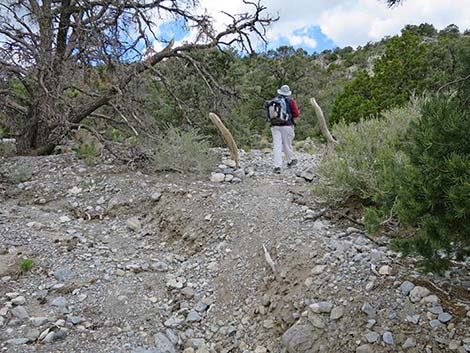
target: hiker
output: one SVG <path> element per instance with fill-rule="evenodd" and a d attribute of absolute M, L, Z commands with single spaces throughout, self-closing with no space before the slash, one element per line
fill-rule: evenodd
<path fill-rule="evenodd" d="M 295 136 L 294 127 L 295 129 L 295 124 L 294 119 L 299 117 L 300 113 L 296 101 L 291 97 L 291 91 L 288 85 L 284 85 L 279 89 L 277 90 L 278 96 L 270 101 L 266 102 L 267 114 L 267 120 L 270 124 L 273 139 L 274 173 L 280 174 L 282 166 L 282 150 L 283 150 L 287 160 L 287 166 L 292 167 L 297 163 L 297 159 L 294 158 L 292 142 Z"/>

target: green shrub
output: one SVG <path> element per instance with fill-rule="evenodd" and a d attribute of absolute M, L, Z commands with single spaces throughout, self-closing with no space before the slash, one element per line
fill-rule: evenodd
<path fill-rule="evenodd" d="M 33 172 L 31 167 L 24 165 L 20 165 L 17 169 L 9 173 L 8 178 L 8 179 L 11 183 L 16 184 L 30 180 L 32 178 Z"/>
<path fill-rule="evenodd" d="M 363 120 L 356 124 L 348 125 L 341 123 L 333 127 L 333 134 L 339 142 L 336 148 L 336 152 L 326 157 L 319 166 L 317 172 L 321 184 L 315 189 L 327 202 L 340 202 L 351 196 L 355 196 L 370 202 L 383 203 L 393 203 L 396 193 L 394 189 L 402 176 L 402 167 L 408 163 L 408 157 L 398 148 L 403 142 L 403 138 L 410 123 L 418 118 L 417 104 L 385 112 L 383 118 L 370 120 Z"/>
<path fill-rule="evenodd" d="M 76 158 L 84 160 L 87 163 L 91 163 L 96 158 L 98 154 L 94 144 L 90 143 L 81 143 L 78 148 L 75 149 Z"/>
<path fill-rule="evenodd" d="M 15 155 L 17 151 L 16 148 L 15 142 L 12 142 L 15 140 L 9 139 L 1 139 L 1 126 L 0 128 L 0 157 L 9 157 Z"/>
<path fill-rule="evenodd" d="M 171 170 L 169 171 L 204 173 L 214 168 L 216 164 L 216 157 L 210 150 L 210 145 L 206 137 L 201 135 L 198 130 L 193 129 L 188 131 L 184 131 L 178 128 L 170 126 L 158 139 L 151 144 L 152 153 L 151 157 L 152 169 L 159 171 Z"/>
<path fill-rule="evenodd" d="M 421 264 L 428 270 L 441 271 L 446 267 L 451 259 L 461 259 L 470 254 L 470 122 L 470 107 L 461 104 L 456 98 L 435 97 L 422 106 L 421 117 L 410 125 L 406 150 L 411 163 L 398 191 L 398 200 L 395 212 L 400 220 L 405 224 L 417 227 L 418 231 L 416 236 L 410 239 L 400 241 L 396 244 L 406 253 L 416 253 L 425 257 Z"/>
<path fill-rule="evenodd" d="M 34 266 L 34 261 L 31 259 L 25 259 L 20 262 L 20 271 L 23 272 L 27 272 L 31 270 Z"/>
<path fill-rule="evenodd" d="M 109 127 L 106 131 L 106 138 L 109 140 L 119 142 L 124 142 L 126 138 L 124 134 L 119 130 L 115 128 L 111 127 Z"/>

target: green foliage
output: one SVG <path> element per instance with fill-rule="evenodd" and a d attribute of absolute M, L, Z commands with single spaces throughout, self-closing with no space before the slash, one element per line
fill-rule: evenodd
<path fill-rule="evenodd" d="M 31 270 L 34 266 L 34 261 L 31 259 L 23 259 L 20 263 L 19 267 L 21 272 L 27 272 Z"/>
<path fill-rule="evenodd" d="M 319 195 L 329 202 L 341 202 L 351 196 L 355 196 L 369 202 L 386 203 L 393 203 L 395 195 L 395 186 L 400 180 L 402 167 L 408 163 L 408 157 L 397 148 L 403 143 L 403 138 L 411 121 L 418 119 L 418 112 L 415 106 L 409 104 L 407 107 L 395 109 L 384 113 L 382 118 L 370 120 L 362 120 L 358 123 L 349 125 L 342 123 L 336 125 L 333 129 L 333 134 L 339 142 L 336 148 L 336 152 L 326 157 L 319 166 L 317 172 L 321 184 L 316 188 Z"/>
<path fill-rule="evenodd" d="M 455 98 L 437 97 L 424 104 L 421 117 L 410 126 L 406 148 L 411 164 L 408 174 L 398 189 L 398 200 L 395 212 L 400 220 L 406 224 L 418 227 L 417 237 L 399 243 L 409 252 L 418 253 L 424 257 L 423 265 L 427 268 L 436 270 L 444 268 L 452 257 L 460 259 L 469 255 L 470 235 L 470 139 L 470 110 L 468 106 L 464 106 Z"/>
<path fill-rule="evenodd" d="M 126 137 L 123 132 L 115 128 L 111 127 L 109 127 L 106 131 L 106 136 L 108 140 L 119 142 L 124 142 L 126 139 Z"/>
<path fill-rule="evenodd" d="M 14 142 L 10 140 L 10 141 L 6 139 L 5 140 L 1 140 L 1 135 L 0 136 L 0 157 L 9 157 L 15 155 L 17 151 L 16 150 L 16 146 Z M 0 132 L 1 133 L 1 129 Z"/>
<path fill-rule="evenodd" d="M 364 221 L 366 232 L 370 235 L 376 235 L 380 229 L 380 224 L 382 217 L 382 216 L 379 211 L 379 210 L 373 207 L 369 207 L 365 209 L 364 214 Z"/>
<path fill-rule="evenodd" d="M 87 163 L 91 163 L 95 160 L 98 155 L 98 153 L 94 144 L 92 143 L 82 143 L 78 146 L 79 147 L 74 149 L 76 157 L 83 160 Z"/>
<path fill-rule="evenodd" d="M 166 130 L 165 134 L 160 136 L 157 140 L 152 142 L 150 146 L 152 150 L 151 163 L 151 168 L 157 171 L 168 171 L 205 173 L 214 168 L 216 164 L 216 158 L 210 149 L 210 145 L 206 137 L 200 134 L 198 130 L 192 129 L 188 131 L 184 131 L 178 128 L 169 126 Z"/>
<path fill-rule="evenodd" d="M 25 182 L 31 179 L 33 174 L 33 171 L 31 167 L 26 165 L 19 165 L 17 169 L 9 173 L 8 178 L 8 179 L 11 183 L 16 184 L 23 182 Z"/>
<path fill-rule="evenodd" d="M 338 95 L 334 103 L 331 118 L 332 123 L 343 121 L 348 123 L 355 122 L 373 115 L 377 116 L 387 109 L 404 106 L 412 93 L 421 93 L 423 89 L 423 81 L 426 73 L 425 52 L 425 46 L 420 43 L 420 37 L 405 30 L 402 35 L 388 39 L 385 54 L 375 61 L 372 76 L 368 75 L 366 71 L 361 71 L 353 81 L 347 85 L 342 93 Z"/>

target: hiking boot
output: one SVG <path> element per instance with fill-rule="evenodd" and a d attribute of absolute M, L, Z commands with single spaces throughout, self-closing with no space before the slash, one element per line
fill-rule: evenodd
<path fill-rule="evenodd" d="M 297 159 L 292 159 L 291 161 L 287 163 L 287 165 L 289 168 L 297 164 L 298 160 L 297 162 Z"/>
<path fill-rule="evenodd" d="M 275 167 L 273 170 L 274 173 L 276 174 L 280 174 L 281 172 L 281 168 L 279 167 Z"/>

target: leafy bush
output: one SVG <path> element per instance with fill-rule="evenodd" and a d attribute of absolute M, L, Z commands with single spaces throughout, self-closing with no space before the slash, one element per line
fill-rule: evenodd
<path fill-rule="evenodd" d="M 371 120 L 363 120 L 357 124 L 349 125 L 341 123 L 333 127 L 333 134 L 339 142 L 335 153 L 326 157 L 319 166 L 317 172 L 321 183 L 316 188 L 317 192 L 329 202 L 340 202 L 351 196 L 356 196 L 363 200 L 378 203 L 393 203 L 395 196 L 395 188 L 401 177 L 402 166 L 408 164 L 408 157 L 398 148 L 403 142 L 403 138 L 410 123 L 418 118 L 417 104 L 385 112 L 383 118 Z"/>
<path fill-rule="evenodd" d="M 206 137 L 201 135 L 198 130 L 193 129 L 188 131 L 184 131 L 178 128 L 170 126 L 160 138 L 151 144 L 152 153 L 151 157 L 152 169 L 159 171 L 163 171 L 168 170 L 180 172 L 185 172 L 189 171 L 194 172 L 203 173 L 213 169 L 216 164 L 216 158 L 210 149 L 210 145 Z"/>
<path fill-rule="evenodd" d="M 470 109 L 455 98 L 438 97 L 430 100 L 423 105 L 420 119 L 411 123 L 407 137 L 409 141 L 406 145 L 406 151 L 411 163 L 398 191 L 397 205 L 395 211 L 401 222 L 418 228 L 418 234 L 411 239 L 398 242 L 397 246 L 406 253 L 417 253 L 424 256 L 423 266 L 427 269 L 439 271 L 446 267 L 451 258 L 461 259 L 470 254 L 469 246 L 470 240 L 470 138 Z"/>

